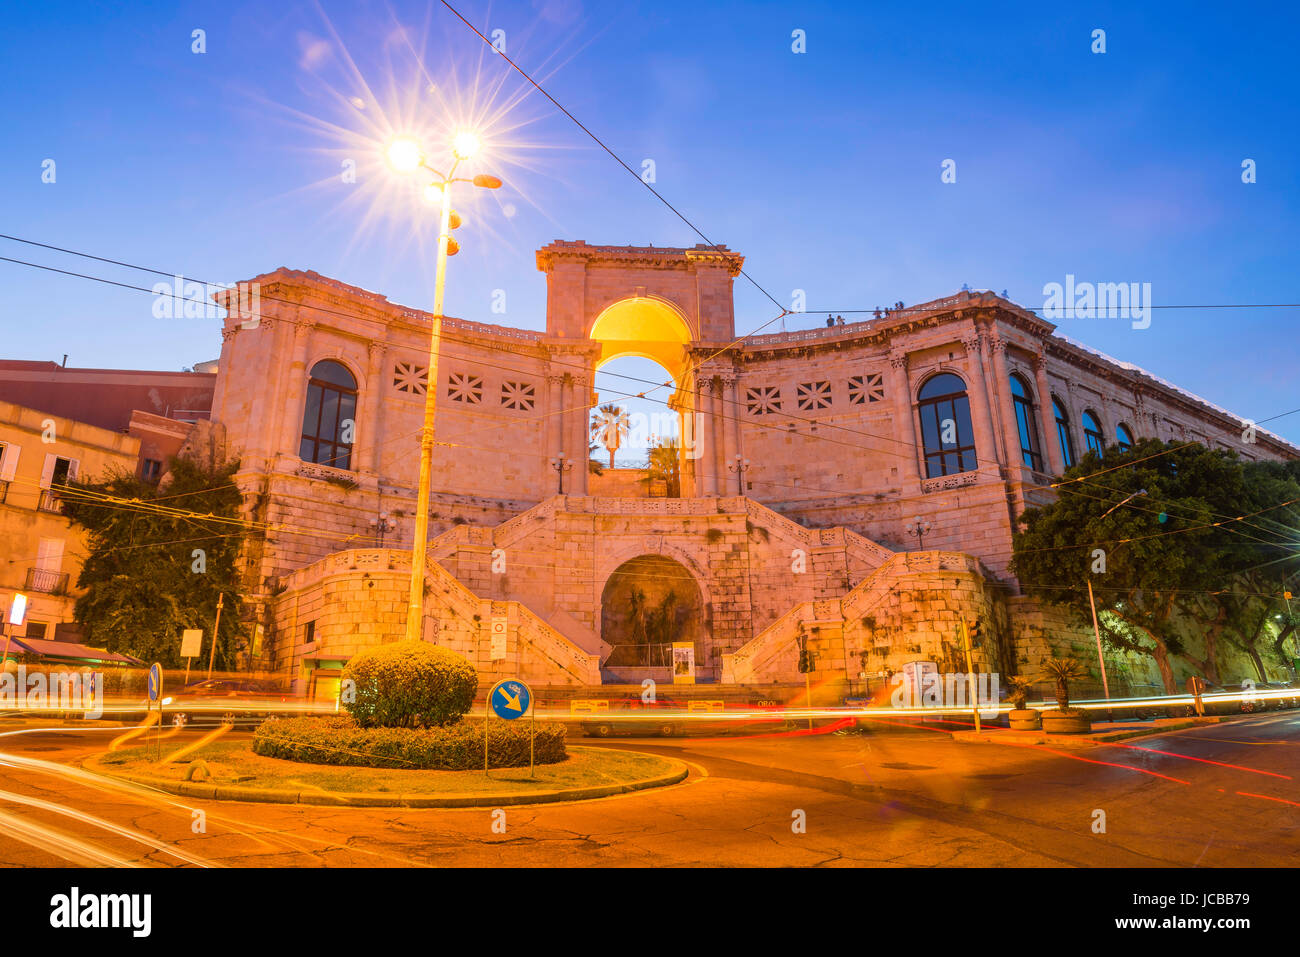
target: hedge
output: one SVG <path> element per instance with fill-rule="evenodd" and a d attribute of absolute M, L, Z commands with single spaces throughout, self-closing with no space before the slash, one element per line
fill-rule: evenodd
<path fill-rule="evenodd" d="M 454 651 L 422 641 L 400 641 L 361 651 L 349 661 L 341 675 L 344 685 L 343 704 L 361 727 L 414 727 L 444 725 L 457 721 L 471 709 L 478 686 L 478 676 L 471 662 Z"/>
<path fill-rule="evenodd" d="M 470 770 L 483 767 L 483 721 L 479 718 L 431 728 L 362 728 L 349 716 L 270 718 L 254 732 L 253 751 L 263 756 L 310 763 L 400 769 Z M 508 722 L 492 718 L 489 723 L 489 757 L 492 768 L 526 767 L 529 763 L 529 738 L 531 718 Z M 567 759 L 564 724 L 545 721 L 536 723 L 535 756 L 536 764 L 553 764 Z"/>

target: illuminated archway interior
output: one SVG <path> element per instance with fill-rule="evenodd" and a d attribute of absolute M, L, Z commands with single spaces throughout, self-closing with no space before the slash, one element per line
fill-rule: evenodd
<path fill-rule="evenodd" d="M 651 359 L 663 367 L 676 383 L 680 383 L 686 366 L 687 346 L 692 340 L 691 332 L 685 320 L 677 310 L 663 301 L 646 297 L 634 297 L 615 303 L 602 312 L 593 325 L 589 338 L 601 344 L 602 349 L 597 368 L 618 357 L 630 355 Z"/>

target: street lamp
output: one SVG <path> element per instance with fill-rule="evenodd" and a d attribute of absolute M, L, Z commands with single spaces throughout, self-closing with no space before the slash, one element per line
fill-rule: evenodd
<path fill-rule="evenodd" d="M 395 530 L 396 525 L 387 512 L 381 512 L 378 517 L 369 521 L 370 528 L 376 532 L 376 548 L 382 548 L 384 539 L 386 533 Z"/>
<path fill-rule="evenodd" d="M 923 536 L 931 530 L 931 524 L 927 521 L 923 522 L 920 517 L 916 517 L 911 524 L 905 526 L 907 533 L 915 536 L 918 540 L 918 550 L 923 550 Z"/>
<path fill-rule="evenodd" d="M 745 496 L 744 477 L 744 472 L 749 468 L 750 464 L 749 460 L 743 458 L 741 454 L 736 454 L 734 458 L 734 464 L 728 465 L 728 470 L 738 475 L 738 495 Z"/>
<path fill-rule="evenodd" d="M 8 656 L 13 627 L 24 624 L 28 602 L 27 594 L 15 592 L 8 614 L 5 619 L 6 635 L 3 656 L 0 656 L 0 669 L 4 668 Z"/>
<path fill-rule="evenodd" d="M 560 452 L 555 460 L 552 460 L 551 467 L 557 471 L 559 480 L 558 494 L 563 495 L 563 483 L 564 473 L 571 470 L 575 464 L 571 460 L 567 461 L 564 452 Z"/>
<path fill-rule="evenodd" d="M 408 137 L 395 138 L 388 146 L 387 157 L 390 166 L 399 173 L 414 173 L 422 168 L 435 177 L 425 190 L 426 198 L 440 204 L 441 214 L 435 285 L 434 309 L 431 323 L 423 425 L 421 432 L 421 447 L 416 518 L 412 556 L 411 582 L 405 633 L 406 640 L 421 640 L 432 459 L 434 444 L 439 352 L 447 257 L 459 251 L 459 245 L 450 237 L 450 231 L 461 222 L 451 207 L 452 183 L 465 182 L 480 188 L 495 189 L 503 185 L 499 178 L 482 174 L 469 178 L 454 176 L 460 164 L 478 152 L 479 138 L 467 130 L 456 134 L 452 142 L 453 161 L 446 174 L 429 165 L 419 143 Z"/>

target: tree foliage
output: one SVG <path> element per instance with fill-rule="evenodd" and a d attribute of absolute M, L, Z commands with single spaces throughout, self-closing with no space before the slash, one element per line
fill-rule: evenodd
<path fill-rule="evenodd" d="M 1151 653 L 1169 692 L 1176 691 L 1170 656 L 1182 656 L 1212 681 L 1218 681 L 1218 641 L 1226 635 L 1231 641 L 1253 632 L 1261 606 L 1272 607 L 1276 600 L 1254 596 L 1279 593 L 1279 579 L 1297 573 L 1296 528 L 1300 526 L 1300 508 L 1276 506 L 1300 497 L 1300 463 L 1243 463 L 1232 453 L 1193 444 L 1142 440 L 1125 452 L 1109 451 L 1103 459 L 1092 453 L 1066 472 L 1054 503 L 1025 511 L 1015 540 L 1012 569 L 1030 595 L 1071 609 L 1081 620 L 1091 622 L 1087 586 L 1091 580 L 1104 635 L 1111 646 Z M 1196 658 L 1182 640 L 1182 627 L 1189 624 L 1204 637 L 1204 655 Z"/>
<path fill-rule="evenodd" d="M 215 658 L 217 668 L 232 669 L 245 640 L 236 561 L 246 532 L 239 520 L 242 495 L 232 480 L 237 461 L 210 472 L 185 457 L 169 462 L 169 480 L 157 488 L 128 474 L 114 475 L 99 483 L 73 483 L 64 497 L 64 513 L 87 532 L 88 552 L 77 583 L 85 591 L 75 602 L 74 616 L 90 644 L 175 668 L 182 664 L 179 654 L 182 630 L 192 628 L 204 629 L 203 654 L 208 655 L 219 593 L 225 596 Z"/>

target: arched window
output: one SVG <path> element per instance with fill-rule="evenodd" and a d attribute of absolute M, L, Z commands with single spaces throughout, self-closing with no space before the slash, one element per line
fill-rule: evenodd
<path fill-rule="evenodd" d="M 1085 410 L 1082 416 L 1083 427 L 1086 446 L 1089 451 L 1094 452 L 1100 457 L 1104 455 L 1105 449 L 1104 434 L 1096 414 L 1090 410 Z"/>
<path fill-rule="evenodd" d="M 920 416 L 927 477 L 935 477 L 974 470 L 977 464 L 969 402 L 963 381 L 956 375 L 945 373 L 930 378 L 921 388 L 918 398 L 918 411 Z"/>
<path fill-rule="evenodd" d="M 348 470 L 351 466 L 352 441 L 355 430 L 357 392 L 355 379 L 343 364 L 330 360 L 324 360 L 313 366 L 308 387 L 299 456 L 303 461 Z"/>
<path fill-rule="evenodd" d="M 1060 448 L 1064 466 L 1069 469 L 1074 463 L 1075 455 L 1068 415 L 1059 399 L 1053 395 L 1052 400 L 1053 409 L 1057 430 L 1058 443 Z"/>
<path fill-rule="evenodd" d="M 1116 427 L 1116 443 L 1119 451 L 1125 452 L 1131 449 L 1134 443 L 1131 431 L 1125 424 L 1121 423 Z"/>
<path fill-rule="evenodd" d="M 1033 403 L 1028 387 L 1021 377 L 1013 374 L 1010 378 L 1010 386 L 1019 435 L 1023 461 L 1025 465 L 1035 470 L 1042 471 L 1042 457 L 1036 433 Z"/>

